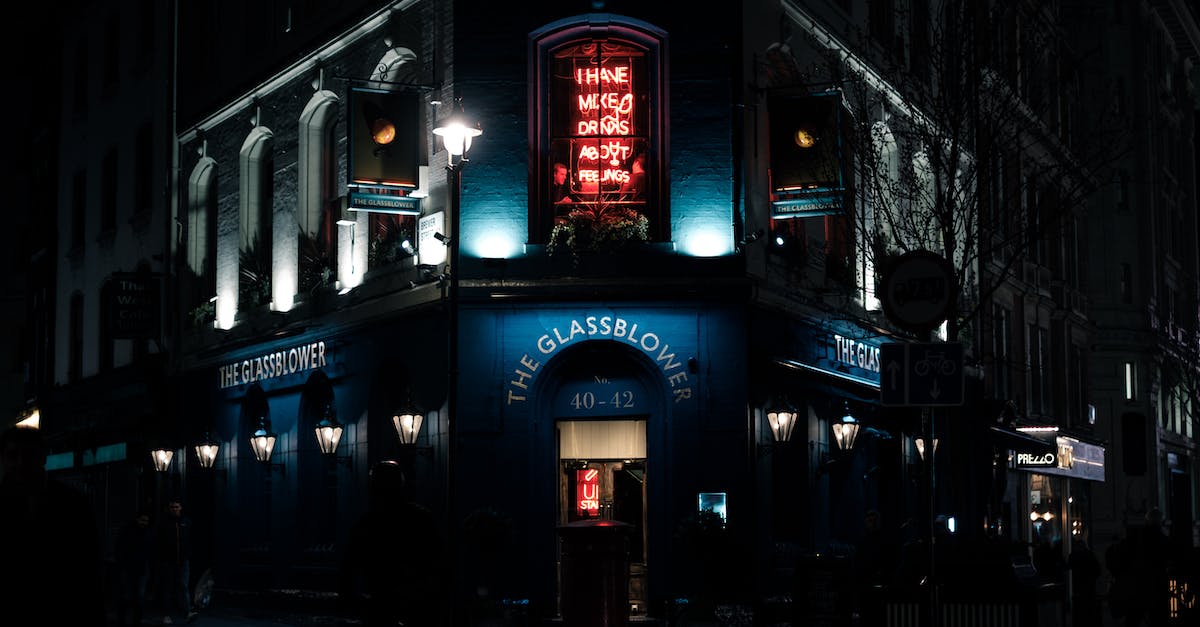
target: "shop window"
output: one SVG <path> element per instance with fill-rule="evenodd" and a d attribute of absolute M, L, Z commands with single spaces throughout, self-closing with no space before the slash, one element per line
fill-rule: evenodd
<path fill-rule="evenodd" d="M 994 397 L 1001 399 L 1010 399 L 1012 394 L 1011 375 L 1011 331 L 1010 312 L 1005 308 L 996 304 L 993 311 L 993 367 Z"/>
<path fill-rule="evenodd" d="M 584 18 L 534 34 L 535 51 L 531 81 L 539 86 L 537 102 L 531 104 L 531 142 L 539 163 L 530 176 L 531 197 L 530 242 L 549 243 L 556 225 L 563 229 L 602 229 L 632 225 L 622 237 L 660 241 L 668 239 L 670 230 L 665 188 L 661 172 L 661 147 L 664 143 L 663 56 L 660 48 L 665 33 L 634 20 L 612 19 L 592 25 Z"/>

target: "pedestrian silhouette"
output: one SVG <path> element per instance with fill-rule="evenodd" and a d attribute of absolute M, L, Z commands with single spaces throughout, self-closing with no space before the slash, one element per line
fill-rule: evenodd
<path fill-rule="evenodd" d="M 1086 534 L 1075 539 L 1073 548 L 1067 562 L 1067 567 L 1072 577 L 1072 593 L 1073 623 L 1076 627 L 1091 627 L 1100 624 L 1101 618 L 1096 588 L 1101 572 L 1099 560 L 1088 544 Z"/>
<path fill-rule="evenodd" d="M 370 509 L 352 529 L 343 558 L 340 589 L 341 600 L 369 627 L 388 626 L 423 627 L 440 624 L 442 610 L 447 600 L 442 597 L 446 590 L 443 568 L 442 544 L 439 526 L 429 509 L 410 501 L 406 477 L 397 462 L 379 462 L 372 468 L 369 479 Z"/>
<path fill-rule="evenodd" d="M 168 501 L 164 518 L 159 523 L 155 532 L 155 560 L 158 573 L 158 589 L 164 624 L 170 624 L 177 618 L 192 620 L 196 616 L 191 607 L 190 582 L 190 564 L 192 544 L 192 524 L 189 518 L 183 515 L 183 507 L 179 498 L 173 498 Z"/>
<path fill-rule="evenodd" d="M 11 427 L 0 435 L 0 464 L 3 474 L 0 484 L 0 549 L 4 565 L 0 570 L 0 605 L 6 617 L 24 616 L 37 624 L 54 625 L 103 626 L 106 620 L 103 595 L 101 557 L 95 518 L 87 496 L 78 489 L 49 477 L 45 468 L 47 448 L 40 430 L 28 427 Z"/>
<path fill-rule="evenodd" d="M 1126 619 L 1126 626 L 1140 626 L 1143 621 L 1153 627 L 1166 624 L 1169 594 L 1168 577 L 1169 546 L 1167 537 L 1162 530 L 1162 514 L 1158 508 L 1153 507 L 1145 514 L 1143 527 L 1130 531 L 1130 537 L 1133 541 L 1130 564 L 1130 574 L 1136 601 L 1130 604 Z"/>
<path fill-rule="evenodd" d="M 114 547 L 114 551 L 118 574 L 117 620 L 122 625 L 140 626 L 143 615 L 153 547 L 153 539 L 149 512 L 139 511 L 133 519 L 125 523 L 118 533 Z"/>
<path fill-rule="evenodd" d="M 855 547 L 854 562 L 854 570 L 858 600 L 857 605 L 864 620 L 869 624 L 875 624 L 882 621 L 883 601 L 883 589 L 892 579 L 896 566 L 896 542 L 884 529 L 880 513 L 875 510 L 868 510 L 864 516 L 864 533 Z"/>

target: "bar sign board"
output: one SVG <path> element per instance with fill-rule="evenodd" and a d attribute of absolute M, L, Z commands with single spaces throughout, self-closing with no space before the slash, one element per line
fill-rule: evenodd
<path fill-rule="evenodd" d="M 161 275 L 156 273 L 114 273 L 108 286 L 109 300 L 109 320 L 111 336 L 115 339 L 146 339 L 157 338 L 159 334 L 161 315 Z"/>

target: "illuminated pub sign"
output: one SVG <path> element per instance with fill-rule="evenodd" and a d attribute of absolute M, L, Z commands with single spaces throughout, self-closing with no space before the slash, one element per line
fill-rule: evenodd
<path fill-rule="evenodd" d="M 350 176 L 348 206 L 349 210 L 408 215 L 419 215 L 420 200 L 407 194 L 418 187 L 421 143 L 418 135 L 420 99 L 416 93 L 360 88 L 351 88 L 349 95 L 349 145 L 348 164 Z"/>
<path fill-rule="evenodd" d="M 568 206 L 575 203 L 614 205 L 639 210 L 644 207 L 648 193 L 648 118 L 646 60 L 643 51 L 627 44 L 608 42 L 585 42 L 568 46 L 554 53 L 551 92 L 550 200 L 555 204 Z M 557 215 L 567 213 L 566 206 Z"/>
<path fill-rule="evenodd" d="M 582 518 L 597 518 L 599 510 L 599 470 L 590 468 L 576 470 L 576 514 Z"/>

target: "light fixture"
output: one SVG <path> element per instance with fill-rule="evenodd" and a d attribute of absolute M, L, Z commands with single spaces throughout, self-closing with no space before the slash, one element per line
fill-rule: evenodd
<path fill-rule="evenodd" d="M 214 441 L 207 432 L 203 439 L 197 444 L 193 446 L 199 463 L 202 468 L 213 468 L 219 449 L 219 444 Z"/>
<path fill-rule="evenodd" d="M 790 440 L 793 429 L 797 421 L 798 413 L 796 409 L 785 397 L 781 397 L 771 406 L 766 409 L 766 417 L 772 432 L 774 442 L 786 442 Z"/>
<path fill-rule="evenodd" d="M 476 125 L 472 124 L 468 121 L 460 98 L 457 98 L 450 116 L 441 121 L 437 127 L 433 129 L 433 133 L 442 138 L 444 146 L 450 155 L 449 164 L 453 167 L 459 162 L 466 160 L 465 155 L 470 149 L 473 138 L 482 135 L 482 130 Z"/>
<path fill-rule="evenodd" d="M 152 459 L 156 471 L 161 472 L 169 472 L 171 461 L 173 457 L 174 451 L 166 448 L 156 448 L 150 452 Z"/>
<path fill-rule="evenodd" d="M 917 437 L 914 442 L 919 456 L 922 461 L 926 461 L 926 440 L 922 437 Z M 933 438 L 932 454 L 936 454 L 939 441 L 939 438 Z"/>
<path fill-rule="evenodd" d="M 265 463 L 269 463 L 274 446 L 277 438 L 276 434 L 271 431 L 269 418 L 263 416 L 259 418 L 259 424 L 257 429 L 253 433 L 250 440 L 251 446 L 256 460 Z"/>
<path fill-rule="evenodd" d="M 833 424 L 832 428 L 839 450 L 850 450 L 853 448 L 855 441 L 860 429 L 860 426 L 856 419 L 851 415 L 847 402 L 845 406 L 845 413 L 839 422 Z"/>
<path fill-rule="evenodd" d="M 335 455 L 344 427 L 338 420 L 333 401 L 331 398 L 324 406 L 321 418 L 314 429 L 320 451 L 326 455 Z"/>
<path fill-rule="evenodd" d="M 391 418 L 400 442 L 407 445 L 415 444 L 422 425 L 424 416 L 408 403 Z"/>

